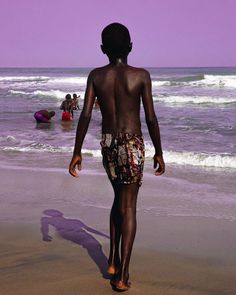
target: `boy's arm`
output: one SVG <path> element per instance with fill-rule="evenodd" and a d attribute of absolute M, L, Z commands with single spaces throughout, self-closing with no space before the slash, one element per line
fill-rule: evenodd
<path fill-rule="evenodd" d="M 155 173 L 155 175 L 160 175 L 164 173 L 165 171 L 165 164 L 162 155 L 162 151 L 160 134 L 158 121 L 155 112 L 153 102 L 151 84 L 151 80 L 150 75 L 146 70 L 143 75 L 142 99 L 142 100 L 144 108 L 146 121 L 150 136 L 152 140 L 155 149 L 154 162 L 154 170 L 157 166 L 158 163 L 160 165 L 159 166 Z"/>
<path fill-rule="evenodd" d="M 80 116 L 77 128 L 76 137 L 73 155 L 72 159 L 69 166 L 69 173 L 73 176 L 78 178 L 78 174 L 75 169 L 77 165 L 78 170 L 81 170 L 81 161 L 82 163 L 81 150 L 82 146 L 89 124 L 91 118 L 91 114 L 93 107 L 93 106 L 95 99 L 95 94 L 93 82 L 93 72 L 91 72 L 88 77 L 87 84 L 84 101 L 83 109 L 80 115 Z"/>

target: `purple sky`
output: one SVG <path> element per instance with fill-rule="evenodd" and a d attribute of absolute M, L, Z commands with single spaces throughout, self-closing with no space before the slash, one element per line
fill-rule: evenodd
<path fill-rule="evenodd" d="M 138 66 L 174 66 L 236 66 L 236 0 L 230 0 L 105 0 L 1 0 L 0 17 L 0 36 L 1 40 L 0 67 L 77 67 L 81 66 L 88 67 L 98 66 L 107 62 L 106 57 L 100 52 L 100 34 L 104 26 L 112 22 L 121 22 L 129 28 L 133 44 L 133 50 L 129 57 L 130 64 Z"/>

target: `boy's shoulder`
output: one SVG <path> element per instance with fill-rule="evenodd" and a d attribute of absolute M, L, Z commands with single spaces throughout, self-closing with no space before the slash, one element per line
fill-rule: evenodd
<path fill-rule="evenodd" d="M 140 83 L 149 83 L 151 79 L 150 74 L 145 68 L 141 68 L 137 67 L 129 66 L 129 69 L 128 70 L 130 74 L 130 76 L 133 80 L 134 77 L 136 80 L 138 79 Z"/>
<path fill-rule="evenodd" d="M 150 79 L 150 73 L 144 68 L 135 67 L 128 65 L 126 69 L 126 70 L 132 74 L 132 73 L 138 76 L 139 76 L 144 79 Z M 109 70 L 109 66 L 106 65 L 106 66 L 94 68 L 89 74 L 89 78 L 94 78 L 98 75 L 102 74 L 108 70 Z"/>
<path fill-rule="evenodd" d="M 150 77 L 150 73 L 144 68 L 135 67 L 131 66 L 129 66 L 131 70 L 132 71 L 138 74 L 139 74 L 144 77 Z"/>
<path fill-rule="evenodd" d="M 106 70 L 107 68 L 107 66 L 101 66 L 103 67 L 98 67 L 91 70 L 89 74 L 89 76 L 93 75 L 97 75 L 96 74 Z"/>
<path fill-rule="evenodd" d="M 95 77 L 101 74 L 105 71 L 106 66 L 102 67 L 98 67 L 91 70 L 88 76 L 88 80 L 94 80 Z"/>

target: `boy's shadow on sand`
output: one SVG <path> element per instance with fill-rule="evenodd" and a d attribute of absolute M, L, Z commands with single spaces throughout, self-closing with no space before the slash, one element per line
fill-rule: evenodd
<path fill-rule="evenodd" d="M 53 226 L 57 231 L 61 237 L 65 239 L 73 242 L 81 246 L 87 250 L 89 255 L 97 265 L 104 278 L 110 278 L 107 274 L 107 270 L 108 264 L 107 259 L 104 253 L 103 253 L 101 244 L 90 234 L 88 232 L 96 234 L 108 238 L 110 237 L 86 225 L 82 221 L 75 219 L 69 219 L 65 218 L 61 212 L 57 210 L 52 209 L 48 209 L 42 212 L 49 217 L 41 217 L 41 230 L 43 238 L 43 241 L 51 242 L 52 238 L 49 234 L 49 225 Z"/>

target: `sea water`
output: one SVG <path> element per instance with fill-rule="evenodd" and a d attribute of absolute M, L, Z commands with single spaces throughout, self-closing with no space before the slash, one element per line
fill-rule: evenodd
<path fill-rule="evenodd" d="M 215 173 L 235 175 L 236 167 L 236 68 L 150 68 L 149 71 L 151 75 L 154 106 L 159 122 L 165 161 L 167 166 L 198 169 L 199 172 L 209 168 Z M 75 134 L 80 110 L 74 112 L 74 119 L 72 123 L 62 123 L 61 118 L 61 112 L 59 108 L 67 93 L 77 93 L 80 97 L 80 108 L 82 108 L 87 79 L 90 69 L 83 68 L 0 68 L 0 120 L 1 124 L 0 137 L 0 165 L 16 166 L 38 166 L 51 168 L 56 167 L 60 169 L 63 165 L 67 165 L 73 149 Z M 101 160 L 100 144 L 101 118 L 100 111 L 94 109 L 88 131 L 83 146 L 83 152 L 93 165 L 94 169 Z M 141 115 L 142 129 L 145 140 L 147 163 L 151 163 L 154 151 L 145 122 L 145 114 L 141 105 Z M 51 124 L 37 124 L 33 116 L 35 112 L 42 109 L 49 109 L 57 112 Z M 147 169 L 147 173 L 151 173 L 151 169 Z"/>

